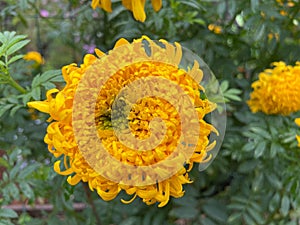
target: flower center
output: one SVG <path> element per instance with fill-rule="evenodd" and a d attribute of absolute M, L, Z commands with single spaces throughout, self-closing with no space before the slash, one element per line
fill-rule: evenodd
<path fill-rule="evenodd" d="M 102 88 L 99 93 L 95 111 L 95 120 L 98 130 L 98 135 L 106 149 L 116 159 L 131 165 L 140 166 L 146 166 L 154 164 L 165 159 L 172 154 L 174 150 L 179 143 L 181 132 L 181 122 L 179 114 L 174 106 L 168 101 L 156 95 L 157 84 L 153 85 L 143 86 L 143 78 L 162 77 L 172 82 L 185 91 L 185 93 L 191 97 L 192 102 L 200 99 L 199 85 L 183 70 L 172 65 L 160 62 L 147 61 L 143 62 L 134 63 L 119 70 L 113 75 L 108 80 Z M 128 145 L 121 141 L 116 133 L 131 133 L 134 139 L 141 140 L 146 140 L 152 137 L 159 143 L 149 148 L 149 142 L 137 142 L 140 146 Z M 166 92 L 162 94 L 175 99 L 181 97 L 174 93 Z M 143 98 L 137 98 L 141 92 L 146 93 Z M 159 118 L 160 122 L 151 122 Z M 158 133 L 165 130 L 163 136 Z"/>

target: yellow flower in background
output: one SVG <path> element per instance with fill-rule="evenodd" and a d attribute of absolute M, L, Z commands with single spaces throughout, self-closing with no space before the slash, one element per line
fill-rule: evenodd
<path fill-rule="evenodd" d="M 72 64 L 62 67 L 62 73 L 67 85 L 62 90 L 52 89 L 47 92 L 47 99 L 43 101 L 28 102 L 28 106 L 50 115 L 49 124 L 44 141 L 48 144 L 48 150 L 56 157 L 62 158 L 54 163 L 54 169 L 58 174 L 68 176 L 67 180 L 69 184 L 74 185 L 81 181 L 87 182 L 91 191 L 96 190 L 99 196 L 106 201 L 114 199 L 120 191 L 124 191 L 129 195 L 133 196 L 130 201 L 121 200 L 125 203 L 130 203 L 137 197 L 141 198 L 148 205 L 158 202 L 160 207 L 166 205 L 171 197 L 179 198 L 184 195 L 183 185 L 192 182 L 189 177 L 189 172 L 193 167 L 194 163 L 204 163 L 210 160 L 212 155 L 207 153 L 215 147 L 215 142 L 210 143 L 209 138 L 212 132 L 218 133 L 213 126 L 204 121 L 204 117 L 216 108 L 215 104 L 206 99 L 200 98 L 200 90 L 205 91 L 203 87 L 199 85 L 203 74 L 197 63 L 187 71 L 178 68 L 182 55 L 181 46 L 177 43 L 175 44 L 177 48 L 163 40 L 159 41 L 166 45 L 166 49 L 161 47 L 153 42 L 147 36 L 133 41 L 141 46 L 145 39 L 150 43 L 151 51 L 150 57 L 145 51 L 132 44 L 134 51 L 130 48 L 131 44 L 124 39 L 120 39 L 112 50 L 107 55 L 99 50 L 95 49 L 98 58 L 87 53 L 81 65 Z M 193 109 L 196 113 L 196 120 L 202 127 L 197 131 L 189 129 L 188 135 L 194 138 L 193 133 L 198 135 L 191 157 L 183 163 L 175 174 L 164 180 L 148 185 L 131 185 L 113 181 L 99 174 L 88 162 L 84 154 L 79 148 L 78 143 L 90 144 L 89 153 L 95 161 L 107 161 L 98 156 L 98 152 L 92 152 L 96 143 L 89 136 L 85 137 L 85 131 L 81 125 L 86 122 L 80 119 L 86 112 L 76 108 L 76 96 L 80 90 L 80 84 L 86 81 L 92 85 L 98 82 L 105 82 L 98 94 L 92 120 L 95 122 L 97 130 L 97 138 L 101 140 L 107 152 L 115 159 L 130 166 L 137 167 L 150 166 L 165 160 L 174 153 L 177 145 L 183 148 L 190 148 L 189 143 L 180 142 L 184 117 L 189 120 L 195 120 L 195 118 L 189 118 L 189 112 L 184 110 L 184 115 L 179 114 L 171 103 L 157 96 L 148 96 L 135 101 L 134 97 L 140 92 L 139 87 L 146 82 L 148 78 L 158 78 L 169 81 L 182 89 L 193 103 Z M 130 130 L 134 137 L 141 140 L 151 137 L 151 129 L 156 127 L 159 131 L 164 128 L 149 122 L 157 118 L 162 118 L 166 128 L 166 132 L 162 140 L 156 147 L 146 151 L 147 145 L 140 144 L 138 149 L 126 146 L 118 138 L 112 125 L 113 117 L 112 113 L 115 101 L 120 92 L 139 80 L 143 81 L 135 88 L 130 88 L 130 92 L 119 98 L 125 102 L 133 99 L 134 104 L 130 108 L 127 118 Z M 130 58 L 147 59 L 126 66 L 114 73 L 106 81 L 100 73 L 106 73 L 111 68 L 123 61 Z M 170 88 L 164 93 L 179 102 L 185 100 L 177 93 L 172 93 Z M 81 143 L 76 140 L 76 127 L 78 122 L 80 130 L 83 134 Z M 102 169 L 111 174 L 119 169 L 110 164 Z M 91 99 L 86 95 L 82 105 L 77 105 L 84 109 Z M 162 174 L 172 167 L 173 162 L 169 161 L 167 170 L 159 170 Z M 116 122 L 121 117 L 123 110 L 117 111 Z M 159 61 L 153 61 L 151 56 L 169 63 L 163 63 Z M 91 78 L 85 80 L 88 74 L 92 74 Z M 120 122 L 117 127 L 124 126 Z M 96 66 L 102 61 L 101 67 Z M 147 179 L 148 173 L 142 178 Z M 121 51 L 116 47 L 123 47 Z M 79 121 L 75 119 L 79 115 Z M 153 89 L 151 84 L 148 88 Z"/>
<path fill-rule="evenodd" d="M 38 64 L 41 65 L 39 64 L 44 64 L 44 60 L 42 56 L 39 52 L 33 51 L 29 51 L 31 52 L 26 53 L 23 58 L 25 60 L 30 61 L 34 61 Z"/>
<path fill-rule="evenodd" d="M 134 18 L 139 21 L 144 22 L 146 18 L 145 9 L 144 11 L 146 0 L 122 0 L 122 3 L 125 8 L 133 12 Z M 93 9 L 96 9 L 98 7 L 103 9 L 108 12 L 112 12 L 111 1 L 112 0 L 92 0 L 92 1 L 91 5 Z M 160 10 L 162 6 L 162 0 L 151 0 L 151 1 L 153 8 L 156 12 Z"/>
<path fill-rule="evenodd" d="M 300 147 L 300 135 L 296 135 L 296 136 L 298 143 L 298 147 Z M 296 118 L 298 119 L 295 119 L 295 123 L 299 126 L 300 126 L 300 118 Z"/>
<path fill-rule="evenodd" d="M 278 114 L 287 115 L 291 113 L 299 111 L 300 109 L 300 62 L 296 62 L 296 66 L 287 65 L 283 62 L 273 62 L 274 68 L 272 69 L 267 69 L 263 72 L 259 74 L 259 80 L 252 83 L 253 92 L 250 95 L 250 100 L 247 102 L 250 108 L 253 113 L 260 111 L 266 114 Z"/>
<path fill-rule="evenodd" d="M 215 32 L 213 33 L 218 34 L 222 33 L 222 29 L 221 26 L 220 26 L 213 24 L 209 24 L 208 27 L 209 30 Z"/>

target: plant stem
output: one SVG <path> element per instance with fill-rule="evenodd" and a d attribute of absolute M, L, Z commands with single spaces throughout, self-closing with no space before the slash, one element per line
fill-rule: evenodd
<path fill-rule="evenodd" d="M 99 225 L 101 225 L 101 222 L 100 217 L 99 217 L 97 212 L 96 207 L 92 198 L 90 190 L 89 190 L 87 185 L 85 184 L 83 184 L 85 193 L 86 193 L 87 198 L 88 202 L 89 203 L 91 207 L 96 220 L 96 224 Z"/>
<path fill-rule="evenodd" d="M 9 77 L 7 80 L 8 84 L 10 85 L 23 94 L 25 94 L 27 91 L 14 80 L 13 78 Z"/>

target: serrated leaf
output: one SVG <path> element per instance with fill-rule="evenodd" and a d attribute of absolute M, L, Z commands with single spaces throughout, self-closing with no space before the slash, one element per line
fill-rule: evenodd
<path fill-rule="evenodd" d="M 246 225 L 257 225 L 254 220 L 255 219 L 250 218 L 252 217 L 246 213 L 243 214 L 243 218 L 244 220 Z"/>
<path fill-rule="evenodd" d="M 25 40 L 18 42 L 9 48 L 6 53 L 8 55 L 10 55 L 14 53 L 22 48 L 30 42 L 30 40 Z"/>
<path fill-rule="evenodd" d="M 229 85 L 229 82 L 227 80 L 223 81 L 220 85 L 220 89 L 223 93 L 224 92 L 228 89 Z"/>
<path fill-rule="evenodd" d="M 268 132 L 262 128 L 260 127 L 251 127 L 250 130 L 257 134 L 258 134 L 266 139 L 271 140 L 272 138 L 272 137 L 269 132 Z"/>
<path fill-rule="evenodd" d="M 40 100 L 41 96 L 41 91 L 40 87 L 36 87 L 32 89 L 31 94 L 34 100 Z"/>
<path fill-rule="evenodd" d="M 215 222 L 210 219 L 206 217 L 200 219 L 200 224 L 203 225 L 217 225 Z"/>
<path fill-rule="evenodd" d="M 290 200 L 288 196 L 284 195 L 281 201 L 281 206 L 280 211 L 283 216 L 287 216 L 289 212 L 290 206 Z"/>
<path fill-rule="evenodd" d="M 29 165 L 26 167 L 21 171 L 20 172 L 18 175 L 18 179 L 24 179 L 31 174 L 40 167 L 39 164 L 32 164 L 30 165 Z"/>
<path fill-rule="evenodd" d="M 257 158 L 261 157 L 264 153 L 266 149 L 266 142 L 264 141 L 262 141 L 258 143 L 254 151 L 254 157 Z"/>
<path fill-rule="evenodd" d="M 226 212 L 226 208 L 221 204 L 218 202 L 214 200 L 210 201 L 209 201 L 204 205 L 203 206 L 203 211 L 211 218 L 219 222 L 224 222 L 226 221 L 228 216 Z"/>
<path fill-rule="evenodd" d="M 256 224 L 263 224 L 264 219 L 263 218 L 260 214 L 259 211 L 257 211 L 250 207 L 248 207 L 247 210 L 250 216 L 255 220 Z"/>
<path fill-rule="evenodd" d="M 11 57 L 8 62 L 7 64 L 9 65 L 10 64 L 22 58 L 23 58 L 24 55 L 17 55 L 12 57 Z"/>
<path fill-rule="evenodd" d="M 282 187 L 282 183 L 277 176 L 273 173 L 265 173 L 265 176 L 270 184 L 275 188 L 278 190 L 280 190 Z"/>
<path fill-rule="evenodd" d="M 254 180 L 252 186 L 254 192 L 256 192 L 262 189 L 259 189 L 262 187 L 264 179 L 264 176 L 261 172 Z"/>
<path fill-rule="evenodd" d="M 277 191 L 271 199 L 269 204 L 269 208 L 270 212 L 275 212 L 275 210 L 279 208 L 280 200 L 280 196 L 278 192 Z"/>
<path fill-rule="evenodd" d="M 18 215 L 14 210 L 7 208 L 0 208 L 0 218 L 17 218 L 18 216 Z"/>
<path fill-rule="evenodd" d="M 249 142 L 243 146 L 242 149 L 242 150 L 246 152 L 250 152 L 250 151 L 254 150 L 255 146 L 256 145 L 252 142 Z"/>
<path fill-rule="evenodd" d="M 250 161 L 246 161 L 240 164 L 239 168 L 238 166 L 238 171 L 241 173 L 248 173 L 254 170 L 258 164 L 258 161 L 256 160 L 248 160 Z"/>
<path fill-rule="evenodd" d="M 240 223 L 241 217 L 241 213 L 235 213 L 231 215 L 228 217 L 228 221 L 227 219 L 228 224 L 238 224 L 239 221 Z"/>
<path fill-rule="evenodd" d="M 32 189 L 29 185 L 29 184 L 24 182 L 20 182 L 20 189 L 25 196 L 29 199 L 32 199 L 34 197 L 34 193 Z"/>
<path fill-rule="evenodd" d="M 14 180 L 17 174 L 17 173 L 21 171 L 20 169 L 22 165 L 21 161 L 20 163 L 19 161 L 12 169 L 9 173 L 9 176 L 11 180 Z"/>
<path fill-rule="evenodd" d="M 18 110 L 24 107 L 23 105 L 17 105 L 13 107 L 10 111 L 10 116 L 13 117 Z"/>
<path fill-rule="evenodd" d="M 193 208 L 181 207 L 177 207 L 179 208 L 175 208 L 170 211 L 170 215 L 178 218 L 188 219 L 192 219 L 196 217 L 199 213 L 199 211 L 197 209 Z"/>
<path fill-rule="evenodd" d="M 0 159 L 0 166 L 2 167 L 9 168 L 9 162 L 8 164 L 7 160 L 5 160 L 2 156 Z"/>
<path fill-rule="evenodd" d="M 14 106 L 14 104 L 5 104 L 7 105 L 2 106 L 4 105 L 1 105 L 0 110 L 0 117 L 8 110 Z"/>
<path fill-rule="evenodd" d="M 140 219 L 137 217 L 130 217 L 126 219 L 121 222 L 120 225 L 133 225 L 140 224 Z"/>

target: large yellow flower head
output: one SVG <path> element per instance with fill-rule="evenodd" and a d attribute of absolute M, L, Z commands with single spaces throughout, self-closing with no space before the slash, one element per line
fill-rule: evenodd
<path fill-rule="evenodd" d="M 134 18 L 139 21 L 144 22 L 146 18 L 145 10 L 144 9 L 146 0 L 122 0 L 122 3 L 125 8 L 133 12 Z M 91 5 L 93 9 L 96 9 L 97 7 L 102 8 L 106 11 L 108 12 L 112 12 L 111 0 L 92 0 L 92 1 Z M 162 5 L 162 0 L 151 0 L 152 5 L 154 10 L 157 11 L 158 11 L 161 9 Z"/>
<path fill-rule="evenodd" d="M 300 68 L 300 62 L 296 62 L 295 66 L 286 65 L 284 62 L 273 62 L 274 68 L 272 69 L 267 69 L 263 72 L 259 74 L 259 80 L 254 82 L 252 85 L 253 91 L 250 96 L 250 100 L 247 102 L 252 112 L 256 112 L 261 111 L 266 114 L 278 114 L 287 115 L 291 113 L 296 112 L 300 110 Z"/>
<path fill-rule="evenodd" d="M 67 180 L 69 184 L 74 185 L 81 181 L 87 182 L 91 190 L 96 190 L 100 197 L 105 200 L 113 200 L 122 190 L 133 197 L 130 201 L 121 200 L 127 204 L 138 196 L 147 204 L 159 203 L 159 207 L 166 205 L 171 196 L 178 198 L 184 195 L 183 184 L 191 183 L 189 172 L 193 167 L 194 163 L 205 163 L 212 160 L 213 155 L 210 151 L 215 148 L 216 142 L 210 138 L 219 133 L 214 126 L 205 121 L 204 117 L 210 115 L 217 106 L 206 98 L 204 88 L 199 84 L 203 77 L 203 73 L 196 60 L 187 66 L 187 70 L 179 67 L 182 57 L 182 50 L 178 42 L 174 45 L 162 40 L 158 44 L 145 36 L 130 43 L 121 38 L 116 44 L 114 49 L 105 54 L 96 48 L 95 52 L 99 58 L 89 54 L 84 57 L 83 63 L 79 66 L 73 64 L 63 67 L 62 72 L 67 85 L 61 90 L 56 89 L 48 90 L 46 101 L 30 102 L 28 105 L 50 115 L 45 141 L 50 152 L 59 159 L 54 163 L 54 170 L 59 174 L 68 176 Z"/>

